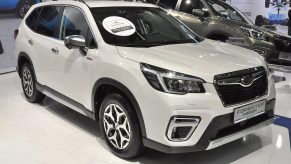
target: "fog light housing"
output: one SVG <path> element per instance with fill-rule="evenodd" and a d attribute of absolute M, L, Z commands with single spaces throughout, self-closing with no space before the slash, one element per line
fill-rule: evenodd
<path fill-rule="evenodd" d="M 191 136 L 200 122 L 200 118 L 198 117 L 180 116 L 175 116 L 171 118 L 171 119 L 168 126 L 166 135 L 169 140 L 172 141 L 179 142 L 188 140 Z"/>

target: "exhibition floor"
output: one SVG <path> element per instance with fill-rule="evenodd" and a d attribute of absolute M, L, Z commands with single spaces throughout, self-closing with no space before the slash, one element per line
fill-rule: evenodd
<path fill-rule="evenodd" d="M 19 79 L 17 73 L 11 73 L 0 75 L 0 163 L 7 164 L 17 164 L 15 163 L 28 164 L 44 163 L 55 164 L 82 164 L 135 163 L 151 164 L 202 163 L 216 163 L 214 164 L 234 163 L 253 164 L 262 163 L 266 164 L 271 163 L 289 164 L 291 160 L 290 141 L 289 131 L 285 126 L 291 125 L 291 107 L 291 74 L 279 73 L 275 74 L 286 77 L 286 81 L 276 83 L 277 93 L 276 115 L 283 116 L 275 121 L 282 126 L 272 125 L 256 132 L 242 139 L 212 150 L 208 151 L 184 154 L 170 155 L 151 150 L 146 150 L 142 157 L 129 161 L 123 160 L 113 155 L 106 146 L 105 142 L 101 139 L 99 129 L 95 122 L 52 100 L 47 98 L 40 104 L 31 104 L 26 101 L 23 95 Z"/>

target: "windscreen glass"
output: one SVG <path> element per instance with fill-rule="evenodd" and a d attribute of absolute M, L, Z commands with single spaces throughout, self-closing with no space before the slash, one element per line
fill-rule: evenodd
<path fill-rule="evenodd" d="M 165 11 L 159 8 L 141 7 L 106 7 L 104 8 L 92 8 L 91 10 L 101 34 L 105 42 L 112 45 L 121 46 L 135 46 L 140 47 L 155 46 L 171 44 L 191 43 L 195 43 L 199 42 L 199 38 L 191 31 L 185 26 L 172 16 Z"/>

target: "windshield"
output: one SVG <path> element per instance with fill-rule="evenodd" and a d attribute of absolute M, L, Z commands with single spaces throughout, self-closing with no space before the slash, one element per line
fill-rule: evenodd
<path fill-rule="evenodd" d="M 157 46 L 171 44 L 191 43 L 195 43 L 199 42 L 199 38 L 191 31 L 176 19 L 169 14 L 165 11 L 159 8 L 139 7 L 106 7 L 102 8 L 92 8 L 91 11 L 102 36 L 105 42 L 108 44 L 119 46 L 146 47 Z"/>
<path fill-rule="evenodd" d="M 215 15 L 229 19 L 234 20 L 245 23 L 250 24 L 252 24 L 239 10 L 219 0 L 207 0 L 208 5 L 209 5 L 214 12 Z"/>

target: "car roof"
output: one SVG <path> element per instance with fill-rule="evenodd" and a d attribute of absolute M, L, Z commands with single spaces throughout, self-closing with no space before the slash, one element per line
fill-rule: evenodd
<path fill-rule="evenodd" d="M 126 7 L 124 6 L 133 7 L 156 7 L 156 5 L 146 3 L 138 2 L 119 1 L 101 1 L 91 0 L 87 0 L 86 3 L 89 7 L 115 7 L 122 6 Z"/>
<path fill-rule="evenodd" d="M 64 4 L 77 5 L 86 4 L 87 6 L 91 8 L 100 7 L 159 7 L 157 6 L 152 4 L 139 2 L 132 2 L 116 0 L 54 0 L 50 1 L 46 1 L 40 4 L 41 5 L 47 5 L 60 4 Z"/>

